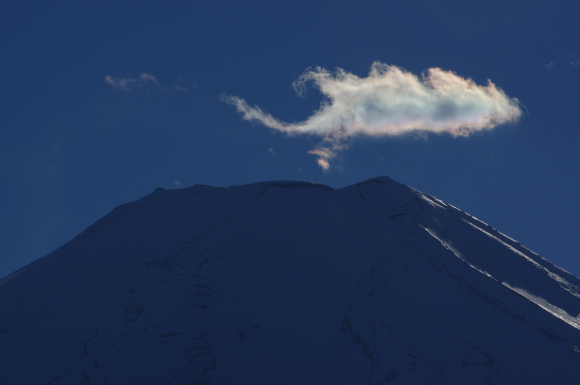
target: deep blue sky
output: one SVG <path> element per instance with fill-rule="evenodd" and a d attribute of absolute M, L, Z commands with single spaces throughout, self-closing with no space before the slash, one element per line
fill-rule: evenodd
<path fill-rule="evenodd" d="M 0 276 L 4 276 L 59 247 L 120 204 L 141 198 L 158 187 L 172 188 L 203 184 L 225 186 L 280 179 L 305 180 L 340 187 L 385 174 L 400 182 L 444 200 L 486 222 L 574 274 L 580 276 L 580 253 L 577 246 L 580 183 L 578 178 L 580 131 L 580 4 L 576 1 L 291 1 L 102 1 L 96 2 L 3 0 L 0 4 L 0 174 L 2 201 L 0 208 Z M 326 173 L 317 166 L 314 156 L 307 153 L 317 142 L 316 137 L 291 137 L 242 120 L 235 108 L 219 100 L 222 93 L 237 95 L 288 122 L 302 121 L 318 108 L 323 97 L 313 88 L 303 99 L 292 90 L 292 83 L 309 67 L 341 68 L 364 78 L 376 60 L 419 74 L 432 66 L 450 70 L 481 85 L 489 79 L 525 106 L 521 121 L 465 138 L 431 135 L 419 140 L 414 136 L 381 139 L 357 138 Z M 159 81 L 124 92 L 106 83 L 105 76 L 136 78 L 145 72 Z"/>

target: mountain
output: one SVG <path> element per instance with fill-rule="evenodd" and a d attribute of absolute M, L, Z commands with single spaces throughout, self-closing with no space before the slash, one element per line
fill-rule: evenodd
<path fill-rule="evenodd" d="M 381 176 L 339 190 L 315 183 L 278 181 L 223 188 L 198 185 L 180 190 L 158 190 L 138 201 L 120 206 L 53 253 L 0 280 L 0 384 L 172 384 L 512 384 L 578 384 L 580 370 L 580 280 L 477 219 L 440 200 Z"/>

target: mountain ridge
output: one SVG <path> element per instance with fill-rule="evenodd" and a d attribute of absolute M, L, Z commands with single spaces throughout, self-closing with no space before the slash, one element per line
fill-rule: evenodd
<path fill-rule="evenodd" d="M 97 384 L 136 383 L 167 384 L 287 383 L 394 384 L 418 383 L 479 384 L 499 383 L 514 384 L 575 383 L 580 367 L 580 280 L 479 220 L 438 199 L 382 176 L 338 189 L 308 182 L 274 181 L 220 188 L 199 185 L 177 190 L 158 190 L 132 203 L 121 205 L 62 247 L 0 281 L 0 383 Z M 33 362 L 37 371 L 23 370 Z"/>

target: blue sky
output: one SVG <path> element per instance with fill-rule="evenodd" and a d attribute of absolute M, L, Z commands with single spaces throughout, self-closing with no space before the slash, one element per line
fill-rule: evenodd
<path fill-rule="evenodd" d="M 175 188 L 201 184 L 225 186 L 280 179 L 312 181 L 340 187 L 385 174 L 400 182 L 444 200 L 486 222 L 574 274 L 580 276 L 580 253 L 577 248 L 580 182 L 578 177 L 580 132 L 580 4 L 573 1 L 296 1 L 283 3 L 268 1 L 150 1 L 52 2 L 4 0 L 0 5 L 0 181 L 3 190 L 0 211 L 0 276 L 4 276 L 59 247 L 120 204 L 141 198 L 158 187 Z M 466 136 L 426 133 L 387 137 L 356 136 L 348 139 L 348 148 L 338 152 L 327 171 L 318 166 L 315 155 L 307 153 L 320 144 L 320 136 L 288 135 L 254 121 L 245 121 L 235 107 L 220 99 L 221 95 L 234 95 L 287 123 L 306 121 L 325 99 L 316 87 L 310 87 L 304 97 L 298 96 L 292 86 L 308 68 L 342 69 L 361 78 L 367 77 L 372 64 L 376 61 L 400 68 L 418 76 L 432 67 L 452 72 L 483 86 L 489 79 L 509 97 L 519 99 L 522 115 L 518 121 Z"/>

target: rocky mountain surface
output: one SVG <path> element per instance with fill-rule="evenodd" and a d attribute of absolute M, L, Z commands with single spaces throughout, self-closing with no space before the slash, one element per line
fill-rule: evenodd
<path fill-rule="evenodd" d="M 444 202 L 381 176 L 339 190 L 314 183 L 277 181 L 222 188 L 198 185 L 180 190 L 159 190 L 135 202 L 119 206 L 70 242 L 45 257 L 0 280 L 0 384 L 165 384 L 169 385 L 208 384 L 578 384 L 580 372 L 580 280 L 477 219 Z"/>

